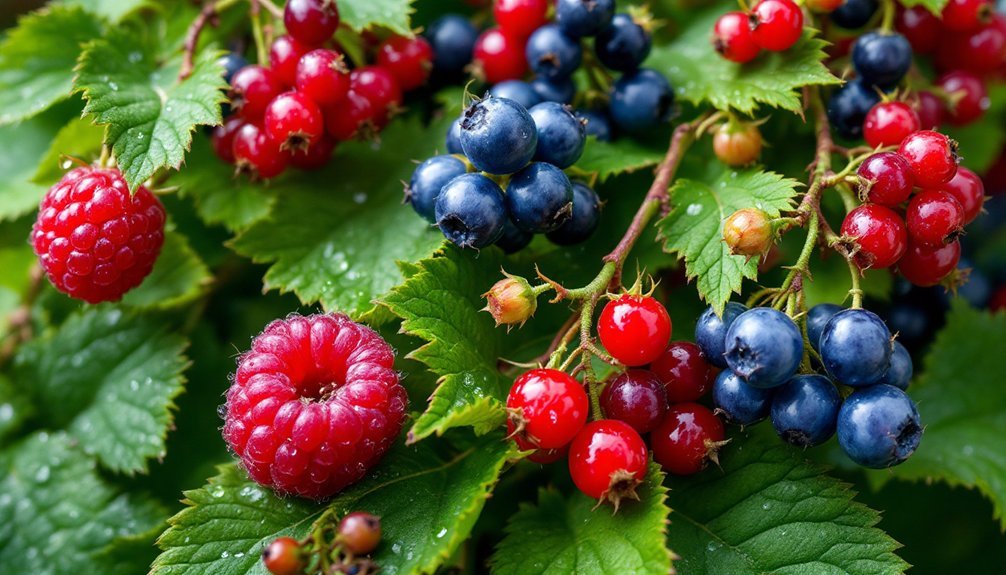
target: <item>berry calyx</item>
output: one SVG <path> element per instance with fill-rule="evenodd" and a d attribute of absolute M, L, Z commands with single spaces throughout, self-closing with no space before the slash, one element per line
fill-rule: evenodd
<path fill-rule="evenodd" d="M 483 295 L 487 302 L 487 306 L 483 309 L 491 314 L 497 325 L 523 325 L 526 320 L 533 316 L 537 308 L 537 299 L 528 281 L 523 277 L 506 274 L 506 278 L 498 281 Z"/>
<path fill-rule="evenodd" d="M 291 150 L 288 154 L 290 165 L 304 171 L 317 170 L 323 168 L 331 158 L 336 146 L 334 140 L 324 134 L 318 141 L 311 145 L 305 150 Z"/>
<path fill-rule="evenodd" d="M 959 159 L 957 152 L 957 143 L 945 135 L 931 130 L 923 130 L 908 136 L 901 144 L 897 153 L 907 160 L 913 172 L 916 185 L 925 188 L 936 188 L 951 180 L 956 172 Z"/>
<path fill-rule="evenodd" d="M 665 350 L 672 333 L 671 319 L 663 305 L 651 296 L 626 293 L 608 302 L 603 309 L 598 321 L 597 330 L 602 344 L 614 359 L 627 366 L 640 366 L 652 362 Z"/>
<path fill-rule="evenodd" d="M 369 513 L 357 511 L 344 516 L 338 526 L 336 540 L 345 550 L 354 555 L 367 555 L 376 549 L 380 542 L 382 533 L 380 518 Z"/>
<path fill-rule="evenodd" d="M 296 83 L 297 91 L 303 94 L 320 106 L 330 106 L 340 102 L 345 98 L 349 90 L 350 84 L 349 72 L 344 62 L 341 54 L 332 50 L 318 49 L 305 54 L 300 60 L 297 66 L 296 77 Z"/>
<path fill-rule="evenodd" d="M 320 139 L 324 131 L 324 119 L 320 110 L 317 105 L 300 92 L 288 92 L 276 97 L 268 106 L 265 112 L 264 123 L 265 132 L 270 139 L 278 143 L 281 150 L 297 150 L 304 151 Z"/>
<path fill-rule="evenodd" d="M 772 247 L 774 236 L 772 223 L 767 213 L 757 208 L 744 208 L 733 213 L 723 222 L 723 238 L 732 254 L 750 257 L 761 257 Z"/>
<path fill-rule="evenodd" d="M 646 445 L 638 433 L 625 422 L 610 419 L 590 422 L 577 434 L 570 446 L 568 458 L 570 474 L 576 487 L 587 496 L 613 505 L 616 511 L 623 499 L 638 499 L 636 488 L 646 476 L 647 452 Z"/>
<path fill-rule="evenodd" d="M 289 162 L 290 155 L 280 147 L 280 143 L 270 138 L 261 127 L 255 124 L 247 123 L 242 126 L 235 135 L 233 141 L 233 155 L 237 173 L 245 174 L 252 179 L 269 179 L 277 176 L 285 170 Z"/>
<path fill-rule="evenodd" d="M 312 46 L 319 46 L 332 37 L 339 25 L 340 19 L 337 5 L 335 0 L 287 0 L 284 12 L 284 25 L 288 33 L 300 42 Z"/>
<path fill-rule="evenodd" d="M 725 59 L 741 64 L 749 62 L 759 55 L 761 48 L 755 40 L 751 28 L 749 15 L 739 11 L 733 11 L 722 15 L 714 25 L 712 43 L 715 50 Z"/>
<path fill-rule="evenodd" d="M 905 158 L 894 152 L 882 152 L 870 156 L 857 168 L 857 174 L 860 179 L 859 196 L 862 201 L 867 201 L 889 207 L 895 207 L 908 199 L 914 187 L 914 176 L 911 166 Z"/>
<path fill-rule="evenodd" d="M 906 221 L 908 234 L 914 244 L 931 248 L 939 247 L 953 241 L 963 233 L 964 213 L 963 208 L 953 195 L 941 190 L 923 190 L 912 198 L 906 211 Z"/>
<path fill-rule="evenodd" d="M 919 117 L 915 110 L 906 103 L 893 101 L 891 102 L 882 102 L 874 106 L 867 115 L 864 124 L 863 134 L 868 146 L 875 148 L 898 145 L 909 135 L 919 130 L 921 126 Z"/>
<path fill-rule="evenodd" d="M 782 51 L 787 50 L 799 40 L 803 31 L 803 14 L 801 8 L 790 0 L 762 0 L 752 8 L 751 18 L 754 40 L 763 49 L 773 51 Z"/>
<path fill-rule="evenodd" d="M 663 383 L 668 401 L 675 403 L 691 401 L 695 401 L 702 397 L 710 388 L 714 375 L 700 347 L 695 343 L 683 341 L 679 341 L 671 343 L 663 353 L 653 361 L 650 367 L 651 372 Z"/>
<path fill-rule="evenodd" d="M 668 407 L 668 401 L 664 387 L 659 379 L 652 372 L 640 369 L 629 369 L 606 384 L 600 399 L 601 406 L 606 417 L 627 423 L 640 434 L 648 433 L 661 422 Z"/>
<path fill-rule="evenodd" d="M 885 206 L 873 204 L 865 204 L 848 213 L 842 223 L 841 234 L 855 242 L 856 248 L 853 252 L 853 260 L 860 269 L 881 269 L 891 266 L 901 258 L 907 248 L 907 237 L 906 226 L 900 215 Z"/>
<path fill-rule="evenodd" d="M 306 565 L 300 544 L 297 540 L 290 537 L 279 537 L 271 542 L 262 552 L 262 560 L 265 567 L 272 575 L 300 575 Z"/>
<path fill-rule="evenodd" d="M 729 166 L 744 166 L 757 161 L 760 156 L 763 145 L 763 139 L 756 123 L 752 122 L 727 122 L 719 127 L 713 135 L 713 146 L 714 152 L 720 161 Z"/>
<path fill-rule="evenodd" d="M 717 461 L 717 452 L 725 443 L 725 432 L 723 424 L 712 411 L 702 405 L 694 403 L 681 403 L 670 407 L 664 421 L 650 434 L 650 445 L 655 461 L 671 474 L 685 476 L 697 473 L 706 467 L 709 461 Z"/>
<path fill-rule="evenodd" d="M 557 449 L 569 443 L 585 424 L 589 408 L 589 401 L 582 385 L 570 375 L 556 369 L 532 369 L 516 379 L 507 397 L 508 431 L 521 449 Z"/>

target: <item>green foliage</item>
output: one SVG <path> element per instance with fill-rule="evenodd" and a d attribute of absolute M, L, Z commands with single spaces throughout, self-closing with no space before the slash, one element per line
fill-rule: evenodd
<path fill-rule="evenodd" d="M 51 140 L 65 119 L 62 113 L 54 110 L 17 124 L 0 126 L 0 141 L 17 144 L 4 147 L 4 153 L 0 155 L 0 171 L 4 176 L 0 181 L 0 221 L 12 220 L 36 210 L 40 201 L 46 190 L 46 186 L 31 181 L 35 167 L 45 154 Z"/>
<path fill-rule="evenodd" d="M 341 0 L 338 4 L 341 20 L 355 30 L 360 31 L 377 26 L 385 27 L 399 34 L 407 35 L 411 34 L 410 15 L 413 11 L 411 5 L 413 0 Z"/>
<path fill-rule="evenodd" d="M 172 230 L 168 230 L 165 235 L 165 243 L 152 271 L 140 286 L 123 296 L 123 303 L 131 307 L 146 308 L 168 308 L 180 306 L 190 302 L 198 297 L 211 280 L 210 272 L 184 236 Z"/>
<path fill-rule="evenodd" d="M 76 161 L 87 162 L 98 157 L 103 143 L 104 129 L 94 124 L 88 118 L 73 118 L 54 135 L 46 139 L 51 141 L 49 147 L 38 163 L 38 168 L 30 180 L 35 183 L 45 185 L 51 185 L 60 179 L 65 172 L 66 165 L 73 165 Z"/>
<path fill-rule="evenodd" d="M 947 4 L 947 0 L 904 0 L 900 3 L 907 7 L 922 6 L 924 7 L 934 14 L 939 16 L 943 8 Z"/>
<path fill-rule="evenodd" d="M 68 6 L 78 6 L 93 14 L 100 16 L 113 23 L 120 21 L 126 16 L 137 11 L 141 8 L 150 6 L 155 4 L 152 0 L 57 0 L 57 4 Z"/>
<path fill-rule="evenodd" d="M 17 432 L 25 421 L 33 414 L 33 407 L 24 392 L 16 388 L 6 376 L 0 374 L 0 448 L 7 444 L 6 438 Z"/>
<path fill-rule="evenodd" d="M 606 142 L 591 138 L 585 147 L 583 155 L 576 164 L 576 169 L 597 174 L 599 180 L 603 182 L 613 175 L 632 172 L 654 166 L 663 158 L 663 151 L 657 150 L 628 138 L 624 138 L 615 142 Z"/>

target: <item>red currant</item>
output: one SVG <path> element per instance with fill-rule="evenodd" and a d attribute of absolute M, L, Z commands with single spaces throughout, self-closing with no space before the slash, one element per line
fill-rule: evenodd
<path fill-rule="evenodd" d="M 333 138 L 338 141 L 347 141 L 361 134 L 361 129 L 372 123 L 372 119 L 375 115 L 374 107 L 367 98 L 355 92 L 351 89 L 347 94 L 346 98 L 335 107 L 327 109 L 325 113 L 326 131 Z"/>
<path fill-rule="evenodd" d="M 755 42 L 763 49 L 773 51 L 784 51 L 793 46 L 801 37 L 803 30 L 803 12 L 792 0 L 762 0 L 752 9 L 753 33 Z"/>
<path fill-rule="evenodd" d="M 318 49 L 305 54 L 297 65 L 296 78 L 297 91 L 303 94 L 320 106 L 330 106 L 341 102 L 349 91 L 350 81 L 349 72 L 343 60 L 343 56 L 336 51 L 324 49 Z"/>
<path fill-rule="evenodd" d="M 300 92 L 293 91 L 279 95 L 270 103 L 266 110 L 264 120 L 264 128 L 270 139 L 280 143 L 281 150 L 305 150 L 320 139 L 324 131 L 324 119 L 317 105 Z"/>
<path fill-rule="evenodd" d="M 982 76 L 992 73 L 1001 65 L 1006 57 L 1006 16 L 996 15 L 993 21 L 974 32 L 948 34 L 941 38 L 940 45 L 936 53 L 935 64 L 940 71 L 964 70 Z"/>
<path fill-rule="evenodd" d="M 269 138 L 263 129 L 257 125 L 248 123 L 242 126 L 234 136 L 233 145 L 233 153 L 238 172 L 244 173 L 254 179 L 269 179 L 277 176 L 285 170 L 289 161 L 289 155 L 281 149 L 279 143 Z"/>
<path fill-rule="evenodd" d="M 959 159 L 957 155 L 957 143 L 942 133 L 928 130 L 922 130 L 907 137 L 900 145 L 898 153 L 907 160 L 912 169 L 916 186 L 927 188 L 937 188 L 951 179 L 956 172 Z"/>
<path fill-rule="evenodd" d="M 954 178 L 944 185 L 941 189 L 952 195 L 960 204 L 963 210 L 963 224 L 967 224 L 974 220 L 981 212 L 984 201 L 985 190 L 983 180 L 971 170 L 960 166 Z"/>
<path fill-rule="evenodd" d="M 402 92 L 395 77 L 385 68 L 378 66 L 366 66 L 356 69 L 350 74 L 351 90 L 369 100 L 372 107 L 372 115 L 370 119 L 377 128 L 383 128 L 392 115 L 398 111 L 402 101 Z"/>
<path fill-rule="evenodd" d="M 493 7 L 493 14 L 496 22 L 500 29 L 516 38 L 527 38 L 538 28 L 544 25 L 547 21 L 547 14 L 549 6 L 548 0 L 495 0 Z"/>
<path fill-rule="evenodd" d="M 270 69 L 257 65 L 249 65 L 238 71 L 231 80 L 230 97 L 232 108 L 244 119 L 252 122 L 261 120 L 266 108 L 271 101 L 282 92 L 282 85 L 275 75 Z"/>
<path fill-rule="evenodd" d="M 921 130 L 934 130 L 939 128 L 943 124 L 946 113 L 946 106 L 942 99 L 931 92 L 927 91 L 921 91 L 916 94 L 916 98 L 913 106 L 919 117 Z"/>
<path fill-rule="evenodd" d="M 714 27 L 712 41 L 715 50 L 725 59 L 739 63 L 746 63 L 756 58 L 762 49 L 755 41 L 750 24 L 750 16 L 744 12 L 734 11 L 722 15 L 717 21 Z"/>
<path fill-rule="evenodd" d="M 861 180 L 859 199 L 890 207 L 895 207 L 908 199 L 914 187 L 914 178 L 911 166 L 903 157 L 893 152 L 882 152 L 868 157 L 857 170 L 857 174 Z"/>
<path fill-rule="evenodd" d="M 732 254 L 752 257 L 764 255 L 773 245 L 774 234 L 771 221 L 767 213 L 757 208 L 745 208 L 732 213 L 723 223 L 723 239 L 730 249 Z"/>
<path fill-rule="evenodd" d="M 943 89 L 951 98 L 948 115 L 951 123 L 961 126 L 973 123 L 982 117 L 990 106 L 990 102 L 984 81 L 976 75 L 970 72 L 958 70 L 944 75 L 937 79 L 936 85 Z"/>
<path fill-rule="evenodd" d="M 233 117 L 228 119 L 222 125 L 214 127 L 211 137 L 211 141 L 214 151 L 218 157 L 226 163 L 233 164 L 235 160 L 233 150 L 233 145 L 234 137 L 237 132 L 245 123 L 243 119 L 238 117 Z"/>
<path fill-rule="evenodd" d="M 490 28 L 481 34 L 476 41 L 473 54 L 479 73 L 487 83 L 493 84 L 512 79 L 520 79 L 527 71 L 528 66 L 524 50 L 524 40 L 508 34 L 497 28 Z"/>
<path fill-rule="evenodd" d="M 898 263 L 898 270 L 905 279 L 918 286 L 930 286 L 938 283 L 956 268 L 960 258 L 961 249 L 959 241 L 955 240 L 941 247 L 931 248 L 910 243 L 904 255 Z"/>
<path fill-rule="evenodd" d="M 716 453 L 723 444 L 725 437 L 724 426 L 714 413 L 704 406 L 694 403 L 681 403 L 671 407 L 665 419 L 650 436 L 650 446 L 653 453 L 654 460 L 670 473 L 677 475 L 691 475 L 704 469 L 710 460 L 716 460 Z"/>
<path fill-rule="evenodd" d="M 671 343 L 665 351 L 651 364 L 650 369 L 663 383 L 668 400 L 673 403 L 687 402 L 697 400 L 707 393 L 714 379 L 714 374 L 701 349 L 696 343 L 680 341 Z"/>
<path fill-rule="evenodd" d="M 413 90 L 423 85 L 427 80 L 432 69 L 433 50 L 427 40 L 421 36 L 410 38 L 399 36 L 393 36 L 382 43 L 378 49 L 377 64 L 389 72 L 396 80 L 401 90 L 406 91 Z"/>
<path fill-rule="evenodd" d="M 638 369 L 630 369 L 611 380 L 605 387 L 600 400 L 601 406 L 607 418 L 622 421 L 628 424 L 640 434 L 648 433 L 661 421 L 668 407 L 668 403 L 665 390 L 659 379 L 649 371 Z"/>
<path fill-rule="evenodd" d="M 993 8 L 991 3 L 987 0 L 949 0 L 942 10 L 942 24 L 945 29 L 958 32 L 969 32 L 976 29 L 991 15 Z"/>
<path fill-rule="evenodd" d="M 906 221 L 908 233 L 913 244 L 930 248 L 936 248 L 953 241 L 963 233 L 964 209 L 952 194 L 941 190 L 924 190 L 914 196 L 908 205 L 906 212 Z"/>
<path fill-rule="evenodd" d="M 610 502 L 617 508 L 623 498 L 638 499 L 634 490 L 645 478 L 647 465 L 647 452 L 646 445 L 638 433 L 626 423 L 615 420 L 602 420 L 589 423 L 579 432 L 571 444 L 568 458 L 570 474 L 576 487 L 588 497 Z"/>
<path fill-rule="evenodd" d="M 284 12 L 284 24 L 288 33 L 300 42 L 312 46 L 319 46 L 332 37 L 339 25 L 340 21 L 336 0 L 287 0 Z"/>
<path fill-rule="evenodd" d="M 274 540 L 263 550 L 262 557 L 263 563 L 267 570 L 274 575 L 298 575 L 302 573 L 305 565 L 299 542 L 291 537 L 281 537 Z"/>
<path fill-rule="evenodd" d="M 904 102 L 881 102 L 874 106 L 868 113 L 864 122 L 864 138 L 869 146 L 875 148 L 897 145 L 906 137 L 920 129 L 920 118 L 914 109 Z"/>
<path fill-rule="evenodd" d="M 914 55 L 925 55 L 930 54 L 935 50 L 942 39 L 942 32 L 939 19 L 923 6 L 916 6 L 905 8 L 899 6 L 896 23 L 896 29 L 910 42 Z"/>
<path fill-rule="evenodd" d="M 841 228 L 841 235 L 855 239 L 859 248 L 854 257 L 855 264 L 862 269 L 879 269 L 891 266 L 901 258 L 907 247 L 907 234 L 905 224 L 900 216 L 889 208 L 874 204 L 865 204 L 847 213 Z"/>
<path fill-rule="evenodd" d="M 337 538 L 338 542 L 345 550 L 354 555 L 366 555 L 375 550 L 380 542 L 382 533 L 380 518 L 371 514 L 363 512 L 353 512 L 343 517 L 339 524 Z"/>
<path fill-rule="evenodd" d="M 270 66 L 275 75 L 286 87 L 291 88 L 296 85 L 297 68 L 302 57 L 311 51 L 311 47 L 296 41 L 288 34 L 275 39 L 270 47 Z"/>
<path fill-rule="evenodd" d="M 583 426 L 589 410 L 589 401 L 582 385 L 570 375 L 556 369 L 534 369 L 518 377 L 511 389 L 507 398 L 508 418 L 508 431 L 522 449 L 533 448 L 555 449 L 569 443 Z"/>
<path fill-rule="evenodd" d="M 627 293 L 607 303 L 601 313 L 598 323 L 598 334 L 602 344 L 614 359 L 627 366 L 640 366 L 652 362 L 664 351 L 672 332 L 672 322 L 664 306 L 651 296 L 636 295 Z"/>
<path fill-rule="evenodd" d="M 317 141 L 309 146 L 306 150 L 294 149 L 289 152 L 289 163 L 296 168 L 307 171 L 320 169 L 325 166 L 331 158 L 335 148 L 335 141 L 325 133 Z"/>
<path fill-rule="evenodd" d="M 728 122 L 718 128 L 713 137 L 713 145 L 714 153 L 720 161 L 729 166 L 744 166 L 755 162 L 760 156 L 762 150 L 763 140 L 761 133 L 755 123 L 746 123 Z"/>

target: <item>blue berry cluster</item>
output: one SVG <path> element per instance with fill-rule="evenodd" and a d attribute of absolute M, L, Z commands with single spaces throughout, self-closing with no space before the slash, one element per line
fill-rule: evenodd
<path fill-rule="evenodd" d="M 824 374 L 798 373 L 804 352 L 804 337 L 796 323 L 786 314 L 771 308 L 752 308 L 731 301 L 719 317 L 710 307 L 697 321 L 695 340 L 711 363 L 723 369 L 713 386 L 713 402 L 728 421 L 747 426 L 769 417 L 778 435 L 786 442 L 803 448 L 821 444 L 837 433 L 840 446 L 852 461 L 869 468 L 887 468 L 901 463 L 913 453 L 921 440 L 922 428 L 916 405 L 905 392 L 913 373 L 912 359 L 905 347 L 893 339 L 885 323 L 875 313 L 862 309 L 846 309 L 830 304 L 817 305 L 808 312 L 806 330 Z M 835 382 L 852 390 L 844 400 Z"/>
<path fill-rule="evenodd" d="M 574 116 L 569 107 L 555 102 L 542 102 L 528 109 L 513 99 L 490 95 L 468 107 L 446 137 L 449 155 L 434 156 L 417 167 L 406 190 L 406 197 L 418 214 L 438 226 L 448 240 L 463 248 L 481 248 L 496 244 L 510 254 L 528 245 L 535 234 L 544 234 L 555 244 L 568 245 L 582 242 L 592 234 L 599 221 L 601 203 L 596 193 L 584 183 L 571 182 L 563 170 L 573 165 L 582 154 L 586 141 L 584 122 Z"/>

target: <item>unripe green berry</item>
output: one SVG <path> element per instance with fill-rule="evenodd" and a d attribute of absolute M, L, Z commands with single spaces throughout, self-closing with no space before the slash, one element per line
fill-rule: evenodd
<path fill-rule="evenodd" d="M 505 278 L 497 282 L 482 296 L 486 298 L 487 306 L 483 309 L 492 315 L 497 325 L 506 325 L 523 324 L 528 318 L 532 317 L 537 308 L 537 299 L 528 281 L 522 277 L 507 274 Z"/>
<path fill-rule="evenodd" d="M 769 250 L 773 242 L 773 234 L 772 223 L 767 213 L 757 208 L 745 208 L 735 212 L 724 221 L 723 228 L 723 238 L 734 255 L 743 255 L 749 257 L 760 256 Z"/>

